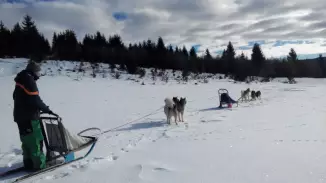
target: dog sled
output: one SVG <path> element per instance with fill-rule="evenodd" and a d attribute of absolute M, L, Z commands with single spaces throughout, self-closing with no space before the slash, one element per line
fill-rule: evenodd
<path fill-rule="evenodd" d="M 17 178 L 13 182 L 19 182 L 47 172 L 52 171 L 58 168 L 63 166 L 80 160 L 87 157 L 92 151 L 101 133 L 99 128 L 89 128 L 84 130 L 80 132 L 76 135 L 69 132 L 64 126 L 61 121 L 62 119 L 57 116 L 46 117 L 42 116 L 40 119 L 41 129 L 44 137 L 44 141 L 46 152 L 46 161 L 47 167 L 38 171 L 34 171 L 32 172 L 25 170 L 24 166 L 14 169 L 8 171 L 0 174 L 1 178 L 18 173 L 24 173 L 24 175 Z M 100 132 L 95 134 L 89 135 L 81 135 L 87 132 L 89 133 L 92 131 L 98 131 Z M 87 152 L 81 153 L 84 149 Z"/>
<path fill-rule="evenodd" d="M 227 89 L 220 89 L 218 90 L 219 98 L 219 102 L 220 100 L 219 107 L 220 108 L 232 108 L 233 103 L 234 104 L 237 104 L 238 107 L 238 102 L 233 99 L 229 96 L 229 93 Z"/>

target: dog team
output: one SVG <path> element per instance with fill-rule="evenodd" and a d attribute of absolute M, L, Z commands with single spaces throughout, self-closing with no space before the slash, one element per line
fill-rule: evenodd
<path fill-rule="evenodd" d="M 171 120 L 173 116 L 176 124 L 177 124 L 177 120 L 180 122 L 184 122 L 184 118 L 183 118 L 185 107 L 187 102 L 186 98 L 182 98 L 182 96 L 179 100 L 178 97 L 173 97 L 172 99 L 170 98 L 165 98 L 164 103 L 165 101 L 164 112 L 165 114 L 167 119 L 167 123 L 170 124 L 171 124 Z M 241 97 L 239 100 L 241 99 L 243 101 L 249 101 L 251 95 L 251 100 L 261 99 L 261 93 L 258 89 L 258 91 L 250 90 L 250 88 L 245 89 L 247 90 L 242 90 L 241 93 Z"/>
<path fill-rule="evenodd" d="M 258 91 L 250 90 L 250 88 L 245 89 L 247 90 L 242 90 L 241 93 L 241 98 L 239 100 L 241 99 L 241 101 L 248 101 L 250 100 L 250 96 L 251 96 L 251 100 L 256 100 L 257 98 L 260 99 L 261 97 L 261 93 L 258 89 Z"/>

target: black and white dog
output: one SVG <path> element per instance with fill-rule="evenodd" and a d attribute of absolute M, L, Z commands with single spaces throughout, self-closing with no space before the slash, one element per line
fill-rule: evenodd
<path fill-rule="evenodd" d="M 180 121 L 184 122 L 184 118 L 183 117 L 185 109 L 186 103 L 187 103 L 186 98 L 182 98 L 181 96 L 180 101 L 177 97 L 173 97 L 173 100 L 177 107 L 177 113 L 178 111 L 177 115 L 179 120 Z"/>

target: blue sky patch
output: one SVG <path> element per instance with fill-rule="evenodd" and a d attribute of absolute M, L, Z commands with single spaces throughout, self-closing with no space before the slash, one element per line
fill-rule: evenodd
<path fill-rule="evenodd" d="M 243 46 L 240 46 L 236 48 L 239 50 L 251 50 L 256 42 L 257 44 L 261 45 L 266 44 L 266 41 L 262 40 L 258 40 L 256 41 L 249 41 L 247 45 Z"/>
<path fill-rule="evenodd" d="M 312 59 L 320 57 L 319 56 L 319 54 L 298 54 L 297 56 L 299 57 L 297 58 L 301 60 L 302 59 Z M 323 58 L 324 57 L 326 56 L 326 53 L 319 53 L 322 54 Z"/>
<path fill-rule="evenodd" d="M 200 48 L 201 45 L 199 44 L 195 44 L 197 45 L 192 45 L 192 48 L 193 46 L 197 54 L 199 48 Z"/>
<path fill-rule="evenodd" d="M 115 18 L 115 20 L 119 21 L 123 21 L 127 19 L 128 17 L 127 13 L 123 12 L 115 12 L 111 15 Z"/>
<path fill-rule="evenodd" d="M 316 42 L 313 41 L 305 41 L 305 44 L 312 44 Z"/>
<path fill-rule="evenodd" d="M 241 46 L 237 48 L 240 50 L 251 50 L 253 46 Z"/>
<path fill-rule="evenodd" d="M 263 40 L 259 40 L 255 41 L 250 41 L 248 42 L 248 46 L 249 46 L 253 47 L 255 43 L 258 43 L 260 45 L 265 44 L 267 43 Z"/>
<path fill-rule="evenodd" d="M 278 40 L 274 43 L 273 47 L 283 46 L 287 44 L 305 44 L 307 41 L 306 42 L 301 40 L 293 41 L 286 41 Z"/>
<path fill-rule="evenodd" d="M 222 55 L 224 50 L 219 50 L 215 51 L 216 54 L 221 55 Z"/>

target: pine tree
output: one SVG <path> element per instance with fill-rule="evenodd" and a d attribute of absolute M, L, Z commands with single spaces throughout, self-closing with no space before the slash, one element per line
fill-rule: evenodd
<path fill-rule="evenodd" d="M 220 72 L 226 74 L 228 73 L 228 63 L 226 50 L 224 49 L 221 56 L 220 60 L 221 62 L 220 67 L 221 65 Z"/>
<path fill-rule="evenodd" d="M 191 59 L 196 59 L 197 58 L 197 54 L 196 51 L 194 47 L 191 47 L 190 52 L 189 50 L 189 55 Z"/>
<path fill-rule="evenodd" d="M 11 37 L 9 29 L 7 29 L 4 25 L 2 21 L 0 21 L 0 57 L 9 56 L 10 54 L 10 35 Z"/>
<path fill-rule="evenodd" d="M 242 62 L 248 60 L 248 59 L 244 54 L 243 52 L 242 52 L 239 58 L 240 61 Z"/>
<path fill-rule="evenodd" d="M 22 23 L 23 26 L 22 27 L 25 32 L 34 31 L 38 30 L 37 29 L 35 25 L 35 23 L 32 19 L 31 16 L 29 16 L 28 14 L 24 16 L 24 19 Z"/>
<path fill-rule="evenodd" d="M 298 60 L 297 55 L 294 49 L 292 48 L 291 47 L 288 57 L 287 55 L 287 60 L 290 61 L 294 62 Z"/>
<path fill-rule="evenodd" d="M 322 55 L 323 54 L 319 54 L 318 61 L 319 66 L 321 70 L 322 76 L 322 77 L 326 77 L 326 74 L 325 61 Z"/>
<path fill-rule="evenodd" d="M 206 49 L 204 58 L 208 60 L 212 59 L 212 57 L 208 49 Z"/>
<path fill-rule="evenodd" d="M 118 48 L 123 48 L 124 46 L 123 42 L 120 36 L 116 34 L 114 35 L 109 37 L 108 43 L 111 47 Z"/>
<path fill-rule="evenodd" d="M 243 52 L 242 52 L 239 57 L 236 58 L 236 64 L 234 78 L 235 80 L 243 82 L 244 81 L 245 81 L 248 76 L 252 74 L 251 73 L 250 62 L 246 62 L 249 60 L 248 59 L 244 54 Z"/>
<path fill-rule="evenodd" d="M 24 55 L 25 57 L 36 58 L 40 58 L 46 53 L 42 53 L 43 50 L 47 50 L 44 48 L 42 48 L 43 45 L 41 36 L 35 24 L 35 23 L 29 15 L 28 14 L 24 16 L 24 19 L 22 23 L 22 28 L 24 40 L 23 44 L 24 50 Z"/>
<path fill-rule="evenodd" d="M 11 40 L 12 44 L 11 45 L 11 56 L 22 57 L 24 56 L 24 45 L 23 47 L 24 41 L 23 32 L 21 26 L 20 27 L 19 23 L 16 23 L 11 31 Z"/>
<path fill-rule="evenodd" d="M 189 54 L 185 46 L 183 46 L 182 51 L 182 52 L 185 56 L 187 60 L 189 58 Z"/>
<path fill-rule="evenodd" d="M 172 45 L 169 45 L 168 48 L 169 53 L 171 54 L 175 53 L 174 52 Z"/>
<path fill-rule="evenodd" d="M 297 66 L 296 62 L 298 59 L 297 60 L 297 55 L 294 49 L 292 48 L 291 48 L 288 57 L 287 55 L 287 60 L 289 63 L 288 62 L 290 69 L 289 73 L 290 72 L 288 77 L 291 78 L 291 77 L 295 77 L 297 73 Z"/>
<path fill-rule="evenodd" d="M 230 74 L 234 74 L 236 65 L 235 60 L 235 51 L 233 46 L 231 42 L 230 41 L 227 47 L 227 49 L 225 53 L 226 58 L 225 58 L 228 63 L 228 73 Z"/>
<path fill-rule="evenodd" d="M 258 43 L 255 43 L 252 50 L 251 59 L 253 65 L 255 69 L 255 73 L 254 73 L 257 77 L 259 73 L 262 68 L 265 61 L 265 58 L 260 47 Z"/>
<path fill-rule="evenodd" d="M 166 59 L 167 55 L 167 51 L 163 40 L 162 37 L 159 37 L 157 43 L 155 54 L 156 59 L 153 61 L 155 62 L 154 65 L 156 65 L 158 68 L 165 69 L 169 67 L 167 62 Z"/>
<path fill-rule="evenodd" d="M 196 74 L 199 70 L 200 72 L 200 66 L 197 61 L 197 55 L 196 51 L 194 47 L 191 47 L 190 52 L 189 50 L 189 55 L 190 67 L 191 71 L 195 72 Z"/>
<path fill-rule="evenodd" d="M 157 50 L 162 51 L 166 50 L 164 42 L 162 38 L 163 37 L 159 37 L 157 43 Z"/>
<path fill-rule="evenodd" d="M 51 50 L 52 54 L 54 54 L 55 56 L 57 49 L 57 43 L 58 39 L 57 34 L 58 33 L 54 32 L 52 38 L 52 45 Z"/>
<path fill-rule="evenodd" d="M 57 34 L 57 40 L 55 44 L 56 45 L 56 49 L 55 51 L 58 57 L 62 60 L 78 60 L 79 57 L 80 59 L 79 49 L 80 51 L 79 45 L 77 40 L 76 35 L 74 31 L 69 29 Z"/>

